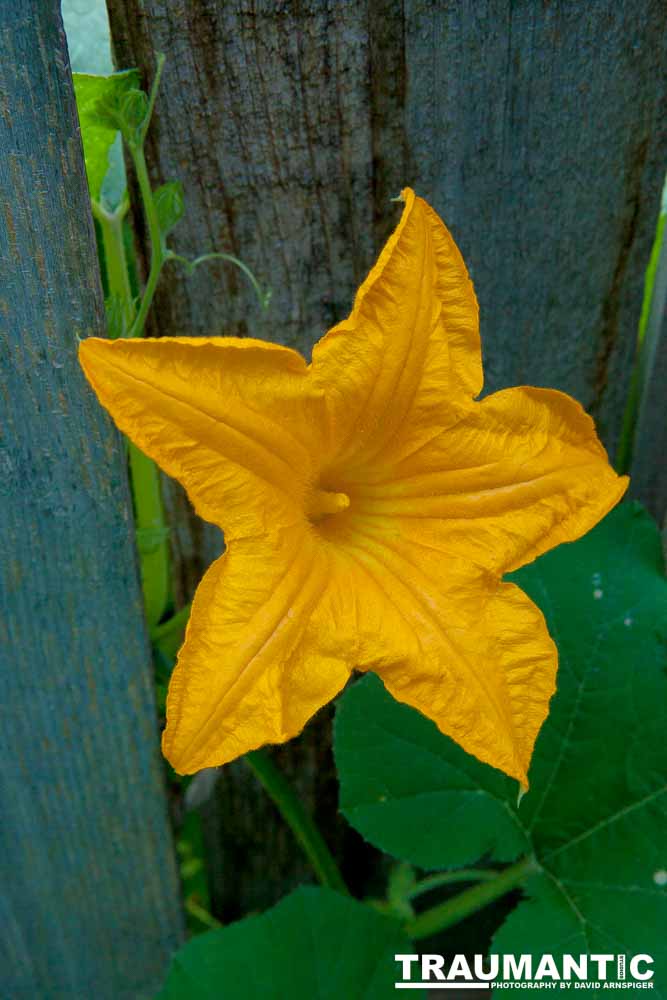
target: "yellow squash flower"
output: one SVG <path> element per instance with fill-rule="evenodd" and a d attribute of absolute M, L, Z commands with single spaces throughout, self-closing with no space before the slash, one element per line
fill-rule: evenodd
<path fill-rule="evenodd" d="M 502 575 L 590 529 L 618 501 L 628 485 L 610 467 L 591 420 L 576 401 L 557 391 L 524 387 L 500 391 L 476 403 L 482 384 L 477 302 L 463 260 L 449 232 L 431 208 L 406 188 L 401 221 L 357 295 L 351 315 L 316 344 L 310 365 L 294 350 L 249 338 L 178 338 L 138 341 L 89 339 L 81 344 L 80 361 L 95 391 L 122 431 L 185 487 L 198 514 L 224 529 L 227 550 L 206 573 L 196 593 L 183 647 L 169 689 L 163 751 L 179 773 L 225 763 L 260 745 L 288 740 L 345 685 L 353 670 L 374 670 L 396 698 L 418 709 L 469 752 L 526 784 L 532 749 L 554 689 L 558 655 L 539 610 L 516 585 L 502 582 Z"/>

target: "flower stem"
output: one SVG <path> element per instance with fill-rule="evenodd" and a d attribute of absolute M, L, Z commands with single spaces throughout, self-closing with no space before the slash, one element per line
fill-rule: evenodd
<path fill-rule="evenodd" d="M 528 856 L 495 876 L 494 878 L 475 886 L 423 912 L 407 923 L 405 928 L 407 935 L 414 939 L 424 938 L 453 925 L 520 885 L 528 876 L 540 870 L 538 863 L 533 856 Z"/>
<path fill-rule="evenodd" d="M 261 750 L 255 750 L 245 755 L 244 760 L 258 779 L 290 827 L 309 860 L 321 884 L 344 894 L 349 893 L 337 866 L 320 832 L 285 778 L 267 754 Z"/>

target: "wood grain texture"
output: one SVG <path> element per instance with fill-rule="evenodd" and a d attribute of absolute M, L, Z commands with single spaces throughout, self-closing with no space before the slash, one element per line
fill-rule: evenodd
<path fill-rule="evenodd" d="M 85 382 L 76 358 L 78 338 L 104 332 L 103 310 L 82 153 L 59 4 L 25 0 L 20 4 L 3 4 L 0 13 L 0 201 L 4 215 L 0 227 L 0 396 L 2 411 L 0 450 L 2 517 L 0 525 L 0 795 L 3 813 L 0 834 L 0 995 L 6 998 L 152 998 L 182 933 L 178 885 L 167 818 L 146 636 L 135 559 L 126 469 L 121 441 Z"/>
<path fill-rule="evenodd" d="M 157 292 L 155 322 L 158 331 L 186 330 L 192 334 L 254 334 L 307 349 L 325 328 L 349 310 L 351 291 L 363 277 L 373 254 L 372 146 L 367 95 L 369 54 L 364 5 L 317 0 L 287 4 L 266 0 L 244 3 L 123 1 L 109 4 L 117 66 L 138 63 L 148 80 L 153 76 L 156 50 L 168 55 L 157 113 L 146 144 L 153 177 L 178 177 L 184 182 L 188 216 L 173 238 L 179 252 L 190 255 L 220 249 L 238 253 L 274 291 L 271 312 L 263 317 L 244 276 L 226 264 L 209 264 L 190 279 L 176 270 Z"/>
<path fill-rule="evenodd" d="M 412 180 L 448 221 L 470 268 L 480 302 L 487 391 L 518 383 L 550 386 L 572 393 L 594 416 L 611 455 L 615 452 L 626 398 L 640 312 L 644 269 L 648 262 L 667 159 L 665 48 L 667 40 L 667 9 L 661 1 L 622 5 L 610 0 L 591 0 L 587 4 L 492 1 L 457 3 L 405 0 L 405 35 L 408 88 L 405 129 L 412 156 Z"/>
<path fill-rule="evenodd" d="M 620 430 L 641 303 L 641 292 L 667 154 L 667 136 L 659 123 L 666 90 L 660 62 L 667 31 L 667 16 L 660 0 L 634 5 L 595 0 L 583 5 L 507 0 L 456 3 L 419 0 L 108 0 L 117 66 L 137 65 L 150 80 L 159 50 L 168 60 L 148 150 L 154 182 L 183 179 L 188 213 L 172 238 L 178 252 L 192 254 L 223 248 L 240 255 L 273 290 L 272 308 L 263 316 L 242 276 L 221 265 L 210 265 L 190 280 L 174 272 L 158 291 L 152 332 L 167 335 L 199 333 L 251 334 L 295 346 L 306 354 L 328 326 L 347 315 L 355 291 L 400 212 L 389 200 L 407 182 L 429 198 L 455 233 L 470 266 L 481 302 L 487 391 L 522 382 L 554 386 L 574 394 L 591 410 L 612 453 Z M 225 853 L 225 845 L 242 844 L 247 817 L 265 830 L 265 902 L 300 872 L 300 861 L 285 848 L 271 806 L 243 798 L 254 793 L 240 771 L 226 769 L 211 839 L 223 837 L 218 896 L 232 912 L 239 900 L 260 902 L 251 855 Z M 181 493 L 169 486 L 169 507 L 180 512 L 175 558 L 183 600 L 219 546 L 219 537 L 195 526 Z M 309 792 L 312 808 L 324 816 L 335 843 L 340 835 L 326 777 Z M 304 742 L 280 753 L 288 773 L 308 772 L 314 760 L 307 729 Z"/>

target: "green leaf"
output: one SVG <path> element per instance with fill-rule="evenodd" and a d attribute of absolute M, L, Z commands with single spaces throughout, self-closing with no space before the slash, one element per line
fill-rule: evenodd
<path fill-rule="evenodd" d="M 100 196 L 102 206 L 114 212 L 121 203 L 126 193 L 127 186 L 121 134 L 117 132 L 109 150 L 108 157 L 109 168 L 103 179 Z"/>
<path fill-rule="evenodd" d="M 378 678 L 371 674 L 351 686 L 339 702 L 334 726 L 335 754 L 341 789 L 340 809 L 352 825 L 371 843 L 388 853 L 426 869 L 461 866 L 486 855 L 495 860 L 510 860 L 529 849 L 528 840 L 509 799 L 516 798 L 516 783 L 471 757 L 439 732 L 435 724 L 388 694 Z"/>
<path fill-rule="evenodd" d="M 182 217 L 184 213 L 184 196 L 181 181 L 173 181 L 164 184 L 153 192 L 153 198 L 158 216 L 158 220 L 161 231 L 164 237 L 170 232 Z"/>
<path fill-rule="evenodd" d="M 118 120 L 121 131 L 130 142 L 135 138 L 135 134 L 139 132 L 147 118 L 149 107 L 148 95 L 140 89 L 131 89 L 126 93 L 121 101 Z"/>
<path fill-rule="evenodd" d="M 392 701 L 374 678 L 355 684 L 343 697 L 336 728 L 336 755 L 341 775 L 343 811 L 371 842 L 420 864 L 459 865 L 466 853 L 471 861 L 485 844 L 473 821 L 487 821 L 491 855 L 509 857 L 524 851 L 521 839 L 536 856 L 542 870 L 525 884 L 527 899 L 514 910 L 494 941 L 492 950 L 557 954 L 595 952 L 649 953 L 667 970 L 664 830 L 667 818 L 667 687 L 665 675 L 665 641 L 667 634 L 667 587 L 657 526 L 637 504 L 623 504 L 582 540 L 559 548 L 512 576 L 541 607 L 560 651 L 558 690 L 537 744 L 530 773 L 531 788 L 516 811 L 516 791 L 495 772 L 471 759 L 413 710 Z M 466 852 L 462 847 L 462 832 L 475 844 Z M 522 835 L 503 817 L 514 814 Z M 469 781 L 468 806 L 460 790 Z"/>
<path fill-rule="evenodd" d="M 73 73 L 74 86 L 82 136 L 87 177 L 91 199 L 97 202 L 101 201 L 103 183 L 110 168 L 110 153 L 115 142 L 118 128 L 116 122 L 107 109 L 116 107 L 124 94 L 138 82 L 138 74 L 135 69 L 106 76 Z M 118 184 L 117 175 L 122 159 L 120 150 L 116 148 L 115 181 L 107 196 L 117 198 L 116 202 L 108 201 L 107 206 L 112 209 L 120 202 L 125 184 Z"/>
<path fill-rule="evenodd" d="M 165 987 L 157 1000 L 210 1000 L 220 997 L 230 1000 L 336 1000 L 357 998 L 365 1000 L 383 1000 L 392 995 L 398 967 L 393 955 L 411 951 L 412 946 L 395 920 L 378 913 L 369 907 L 327 889 L 300 888 L 261 916 L 252 916 L 219 930 L 200 935 L 189 942 L 174 956 Z"/>
<path fill-rule="evenodd" d="M 526 886 L 529 898 L 513 912 L 495 940 L 493 949 L 544 951 L 650 953 L 667 973 L 667 892 L 661 875 L 667 866 L 663 840 L 667 822 L 667 697 L 665 643 L 667 636 L 667 588 L 657 525 L 634 503 L 617 508 L 595 531 L 575 545 L 565 546 L 515 575 L 517 581 L 543 609 L 560 651 L 559 688 L 549 720 L 540 737 L 531 776 L 532 789 L 521 808 L 522 817 L 544 871 Z"/>

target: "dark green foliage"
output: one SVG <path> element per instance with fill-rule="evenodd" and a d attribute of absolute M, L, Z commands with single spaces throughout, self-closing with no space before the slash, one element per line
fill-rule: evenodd
<path fill-rule="evenodd" d="M 330 890 L 302 887 L 261 916 L 252 916 L 221 930 L 211 931 L 190 941 L 174 958 L 166 985 L 158 1000 L 252 1000 L 364 1000 L 383 1000 L 392 995 L 397 969 L 393 954 L 409 952 L 412 946 L 396 921 Z"/>
<path fill-rule="evenodd" d="M 342 788 L 341 807 L 353 825 L 374 844 L 422 866 L 455 867 L 486 855 L 507 860 L 533 851 L 542 869 L 526 883 L 526 897 L 498 934 L 491 950 L 542 953 L 645 952 L 667 965 L 664 930 L 667 920 L 667 894 L 660 873 L 665 866 L 663 845 L 667 806 L 667 686 L 665 682 L 665 638 L 667 623 L 667 590 L 657 527 L 638 505 L 625 503 L 584 539 L 561 547 L 513 576 L 543 610 L 560 652 L 558 690 L 538 741 L 530 773 L 531 789 L 517 808 L 516 785 L 467 755 L 417 712 L 392 700 L 375 677 L 367 677 L 348 690 L 340 704 L 336 729 L 336 754 Z"/>
<path fill-rule="evenodd" d="M 341 810 L 353 826 L 371 843 L 394 856 L 427 869 L 449 868 L 467 864 L 487 854 L 494 860 L 511 860 L 529 849 L 528 841 L 510 801 L 517 796 L 517 785 L 501 773 L 480 763 L 443 735 L 432 722 L 419 713 L 395 701 L 372 674 L 351 687 L 339 704 L 335 726 L 336 761 L 341 785 Z"/>

